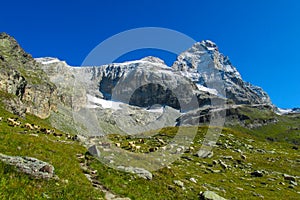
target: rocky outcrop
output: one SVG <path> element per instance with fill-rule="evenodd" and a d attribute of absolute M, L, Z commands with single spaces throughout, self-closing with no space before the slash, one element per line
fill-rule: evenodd
<path fill-rule="evenodd" d="M 46 162 L 30 157 L 25 157 L 11 156 L 5 155 L 0 153 L 0 161 L 1 161 L 9 165 L 15 166 L 17 170 L 21 172 L 29 175 L 37 179 L 46 179 L 57 178 L 54 173 L 54 167 L 50 164 Z"/>
<path fill-rule="evenodd" d="M 213 157 L 213 151 L 206 150 L 200 149 L 196 154 L 198 157 L 203 158 L 209 158 Z"/>
<path fill-rule="evenodd" d="M 56 86 L 50 82 L 46 73 L 42 70 L 40 65 L 28 54 L 19 46 L 15 39 L 4 33 L 0 33 L 0 91 L 11 94 L 10 98 L 16 100 L 3 102 L 7 108 L 7 109 L 18 115 L 23 116 L 25 112 L 33 114 L 42 118 L 47 118 L 50 114 L 50 110 L 55 110 L 56 104 Z M 21 109 L 18 107 L 26 107 L 26 109 Z"/>
<path fill-rule="evenodd" d="M 1 83 L 0 85 L 2 90 L 6 91 L 7 93 L 14 94 L 21 99 L 25 92 L 25 88 L 27 84 L 27 82 L 23 76 L 17 71 L 15 70 L 7 71 L 3 69 L 1 69 L 2 74 L 1 72 L 0 77 Z"/>
<path fill-rule="evenodd" d="M 125 171 L 126 172 L 135 174 L 140 177 L 148 180 L 152 180 L 153 175 L 152 174 L 152 173 L 142 168 L 133 167 L 129 166 L 130 167 L 121 166 L 119 166 L 116 168 L 122 171 Z"/>
<path fill-rule="evenodd" d="M 15 98 L 10 96 L 10 97 L 3 99 L 1 99 L 3 104 L 4 104 L 6 110 L 19 116 L 24 117 L 27 109 L 26 105 L 20 100 L 21 99 Z"/>

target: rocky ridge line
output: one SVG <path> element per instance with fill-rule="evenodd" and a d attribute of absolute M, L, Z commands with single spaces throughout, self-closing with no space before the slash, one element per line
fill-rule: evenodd
<path fill-rule="evenodd" d="M 6 95 L 6 98 L 0 99 L 5 105 L 6 109 L 20 116 L 25 116 L 25 112 L 33 114 L 41 118 L 48 118 L 51 110 L 55 110 L 57 102 L 56 95 L 56 86 L 52 83 L 50 81 L 46 73 L 41 68 L 40 64 L 35 61 L 30 54 L 26 53 L 20 46 L 15 39 L 5 33 L 0 33 L 0 90 L 11 95 Z"/>

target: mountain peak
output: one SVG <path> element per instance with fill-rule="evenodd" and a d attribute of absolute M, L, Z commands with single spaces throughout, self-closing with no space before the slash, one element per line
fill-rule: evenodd
<path fill-rule="evenodd" d="M 210 40 L 202 40 L 202 41 L 195 43 L 191 48 L 187 50 L 187 52 L 195 54 L 203 54 L 204 52 L 208 52 L 212 53 L 216 51 L 217 52 L 219 51 L 218 47 L 215 43 Z"/>
<path fill-rule="evenodd" d="M 213 42 L 209 40 L 203 40 L 203 41 L 195 43 L 192 47 L 180 54 L 177 59 L 172 66 L 173 70 L 180 72 L 184 76 L 188 78 L 196 84 L 202 86 L 217 90 L 218 94 L 222 95 L 226 94 L 226 97 L 232 100 L 237 104 L 267 104 L 272 105 L 269 97 L 265 91 L 258 87 L 245 82 L 236 68 L 232 64 L 228 57 L 219 52 L 217 45 Z M 224 86 L 215 88 L 215 86 L 220 79 Z M 201 89 L 202 87 L 198 87 Z"/>
<path fill-rule="evenodd" d="M 217 47 L 216 43 L 215 43 L 210 40 L 204 40 L 199 43 L 208 50 L 214 50 L 218 51 L 218 47 Z"/>
<path fill-rule="evenodd" d="M 0 39 L 7 39 L 12 40 L 16 42 L 16 40 L 11 36 L 4 32 L 0 32 Z"/>
<path fill-rule="evenodd" d="M 10 56 L 12 57 L 16 57 L 21 56 L 26 57 L 30 59 L 32 58 L 31 55 L 25 52 L 18 43 L 13 37 L 4 32 L 1 32 L 0 35 L 0 42 L 1 40 L 0 46 L 0 50 L 3 57 L 4 59 L 5 57 L 9 58 L 5 55 L 9 55 L 10 50 L 12 53 L 13 51 L 13 55 Z M 5 52 L 7 53 L 4 53 Z"/>
<path fill-rule="evenodd" d="M 165 62 L 161 59 L 157 57 L 152 56 L 149 56 L 142 58 L 141 61 L 147 61 L 153 63 L 157 63 L 166 65 L 165 64 Z"/>

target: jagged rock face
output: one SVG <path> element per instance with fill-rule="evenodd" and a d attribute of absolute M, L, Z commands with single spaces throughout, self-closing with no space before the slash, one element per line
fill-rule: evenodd
<path fill-rule="evenodd" d="M 134 63 L 129 65 L 123 64 L 118 65 L 116 64 L 105 65 L 100 67 L 73 67 L 69 66 L 66 62 L 59 60 L 55 58 L 37 58 L 36 61 L 42 64 L 42 68 L 46 73 L 49 77 L 51 82 L 52 82 L 56 85 L 58 89 L 57 94 L 59 99 L 65 106 L 70 107 L 77 104 L 78 106 L 83 105 L 87 103 L 87 99 L 85 98 L 80 99 L 79 96 L 85 96 L 82 94 L 89 94 L 93 96 L 105 99 L 111 99 L 112 90 L 120 78 L 128 71 L 135 67 Z"/>
<path fill-rule="evenodd" d="M 56 110 L 56 89 L 52 84 L 48 83 L 44 83 L 40 85 L 28 85 L 26 86 L 24 94 L 22 98 L 23 102 L 26 102 L 27 108 L 26 112 L 31 113 L 42 118 L 46 118 L 49 117 L 51 109 L 52 110 Z M 31 101 L 33 103 L 30 105 Z"/>
<path fill-rule="evenodd" d="M 27 82 L 23 76 L 17 71 L 16 70 L 6 71 L 2 69 L 1 71 L 0 78 L 0 85 L 1 89 L 11 94 L 14 94 L 21 99 L 25 92 L 25 88 L 27 84 Z"/>
<path fill-rule="evenodd" d="M 103 99 L 110 99 L 119 100 L 133 105 L 137 104 L 144 107 L 151 104 L 157 104 L 157 101 L 149 102 L 145 101 L 146 103 L 142 105 L 143 100 L 139 99 L 139 95 L 134 95 L 134 88 L 138 88 L 137 84 L 142 83 L 147 79 L 148 75 L 155 78 L 160 81 L 162 77 L 157 77 L 157 74 L 143 68 L 148 66 L 157 67 L 148 61 L 137 61 L 120 64 L 112 64 L 99 67 L 69 67 L 66 63 L 53 58 L 38 58 L 37 61 L 41 63 L 44 71 L 49 75 L 51 82 L 55 83 L 58 89 L 58 97 L 65 108 L 59 107 L 60 113 L 66 113 L 64 109 L 69 109 L 65 117 L 71 118 L 75 116 L 76 125 L 80 123 L 84 125 L 86 119 L 91 119 L 92 112 L 86 109 L 94 109 L 97 119 L 94 124 L 100 124 L 96 126 L 88 125 L 94 134 L 101 135 L 107 133 L 117 133 L 115 132 L 130 134 L 160 128 L 160 126 L 174 126 L 176 118 L 180 116 L 179 112 L 166 106 L 162 114 L 126 104 L 122 103 L 120 108 L 115 108 L 111 102 Z M 147 76 L 143 77 L 131 78 L 131 76 L 136 75 L 135 70 L 139 69 Z M 98 102 L 102 100 L 106 104 L 112 104 L 104 106 Z M 89 134 L 85 129 L 78 132 L 85 134 Z M 169 105 L 168 102 L 160 102 L 164 105 Z M 57 121 L 55 118 L 53 126 L 57 125 Z M 168 74 L 170 80 L 176 80 Z M 148 89 L 145 94 L 150 94 Z M 159 66 L 156 70 L 162 70 Z M 122 81 L 127 82 L 123 86 Z M 120 94 L 126 94 L 123 96 L 117 96 Z M 129 79 L 134 82 L 125 81 Z M 79 112 L 81 115 L 73 114 Z M 124 93 L 124 88 L 128 90 Z M 170 98 L 169 102 L 174 101 Z M 167 68 L 169 74 L 170 68 Z M 165 96 L 160 99 L 164 100 Z M 152 121 L 157 122 L 152 124 Z"/>
<path fill-rule="evenodd" d="M 180 109 L 180 104 L 176 96 L 172 92 L 172 91 L 158 84 L 149 83 L 140 87 L 136 90 L 134 92 L 130 99 L 129 103 L 130 105 L 134 105 L 142 107 L 146 107 L 157 104 L 163 105 L 167 105 L 177 109 Z M 164 100 L 168 99 L 168 101 Z"/>
<path fill-rule="evenodd" d="M 70 87 L 65 87 L 66 83 L 60 80 L 66 79 L 75 82 L 75 87 L 80 88 L 84 85 L 85 91 L 88 90 L 91 95 L 110 100 L 120 101 L 141 107 L 145 107 L 157 104 L 167 105 L 177 109 L 181 109 L 181 104 L 188 106 L 191 96 L 196 95 L 199 106 L 210 105 L 214 102 L 217 104 L 224 104 L 226 96 L 229 103 L 240 104 L 263 104 L 272 105 L 269 96 L 260 88 L 243 81 L 240 74 L 232 64 L 228 58 L 219 53 L 218 48 L 213 42 L 206 40 L 195 44 L 189 49 L 178 56 L 177 60 L 170 69 L 160 58 L 148 57 L 140 60 L 122 63 L 111 64 L 98 67 L 81 67 L 71 68 L 65 63 L 54 59 L 48 58 L 48 60 L 42 59 L 38 61 L 43 63 L 43 69 L 50 75 L 50 79 L 59 87 L 66 91 L 70 91 Z M 85 99 L 80 99 L 79 102 L 66 101 L 75 104 L 85 103 Z M 66 99 L 71 95 L 61 94 L 59 99 Z M 192 110 L 196 106 L 190 106 Z M 56 73 L 51 73 L 50 71 L 56 71 Z M 78 89 L 78 94 L 82 91 Z"/>
<path fill-rule="evenodd" d="M 93 96 L 109 100 L 120 101 L 133 105 L 143 107 L 148 107 L 156 104 L 165 105 L 178 109 L 189 106 L 192 96 L 198 96 L 195 92 L 197 88 L 190 80 L 184 77 L 179 74 L 175 73 L 158 58 L 148 57 L 141 60 L 129 62 L 111 64 L 98 67 L 70 67 L 64 62 L 54 59 L 46 58 L 49 60 L 41 59 L 36 60 L 43 64 L 42 69 L 49 75 L 50 79 L 58 88 L 60 99 L 66 99 L 71 90 L 75 96 L 80 93 L 87 93 Z M 86 103 L 86 98 L 73 98 L 73 102 L 68 102 L 78 105 L 82 105 Z M 209 103 L 205 99 L 211 98 L 206 92 L 202 92 L 198 97 L 201 99 L 200 103 Z M 74 99 L 79 101 L 74 103 Z M 184 103 L 184 106 L 179 105 Z M 76 90 L 73 89 L 75 85 Z"/>
<path fill-rule="evenodd" d="M 7 101 L 7 99 L 3 101 L 7 108 L 9 110 L 16 114 L 23 116 L 26 111 L 42 118 L 49 117 L 51 109 L 55 109 L 56 101 L 56 88 L 54 84 L 50 83 L 49 79 L 40 66 L 33 58 L 22 49 L 14 39 L 5 33 L 0 33 L 0 90 L 7 93 L 12 94 L 11 98 L 17 98 L 14 100 Z"/>
<path fill-rule="evenodd" d="M 74 80 L 75 82 L 73 71 L 72 73 L 72 68 L 68 66 L 65 62 L 59 61 L 58 59 L 48 58 L 43 58 L 41 59 L 36 59 L 38 63 L 45 63 L 41 65 L 41 67 L 48 77 L 50 82 L 55 84 L 57 88 L 56 92 L 57 98 L 62 105 L 69 107 L 73 106 L 72 105 L 72 96 L 74 92 Z"/>
<path fill-rule="evenodd" d="M 245 104 L 249 105 L 260 104 L 272 105 L 268 96 L 261 88 L 252 85 L 243 81 L 240 74 L 230 62 L 228 58 L 219 53 L 217 46 L 213 42 L 207 41 L 197 43 L 191 48 L 179 55 L 177 60 L 172 67 L 168 67 L 160 58 L 148 57 L 140 60 L 121 63 L 115 63 L 101 66 L 91 67 L 70 67 L 64 62 L 54 58 L 40 58 L 35 60 L 42 64 L 42 68 L 48 75 L 50 79 L 58 88 L 58 97 L 64 106 L 76 112 L 80 112 L 85 113 L 84 118 L 88 118 L 86 107 L 90 102 L 88 96 L 99 99 L 91 103 L 92 108 L 96 108 L 97 117 L 99 121 L 104 127 L 108 127 L 115 132 L 120 130 L 113 128 L 118 120 L 126 131 L 130 133 L 133 126 L 135 130 L 143 131 L 149 119 L 154 119 L 158 116 L 140 109 L 123 105 L 122 109 L 106 109 L 97 103 L 100 99 L 109 100 L 126 103 L 130 105 L 147 108 L 157 104 L 165 106 L 169 106 L 187 113 L 182 115 L 178 122 L 181 125 L 196 125 L 199 123 L 207 123 L 212 116 L 208 114 L 212 110 L 220 108 L 224 109 L 224 104 Z M 169 119 L 173 118 L 178 114 L 171 112 L 167 112 L 168 125 L 172 124 Z M 100 131 L 96 128 L 92 132 L 110 132 L 108 131 Z M 151 124 L 150 126 L 154 129 L 157 124 Z M 85 121 L 81 116 L 78 121 Z"/>
<path fill-rule="evenodd" d="M 205 86 L 209 88 L 214 89 L 218 92 L 219 95 L 224 96 L 226 95 L 227 98 L 233 100 L 237 104 L 265 104 L 272 105 L 269 96 L 261 88 L 252 85 L 243 81 L 240 74 L 236 69 L 231 63 L 228 57 L 223 55 L 220 53 L 216 44 L 210 41 L 206 40 L 195 44 L 191 48 L 179 55 L 172 67 L 175 70 L 180 72 L 184 76 L 190 79 L 198 85 Z"/>
<path fill-rule="evenodd" d="M 127 102 L 132 105 L 143 107 L 151 106 L 156 104 L 165 105 L 178 109 L 186 110 L 193 105 L 190 105 L 193 98 L 196 98 L 195 91 L 196 87 L 192 82 L 178 74 L 172 72 L 172 70 L 164 64 L 160 62 L 155 62 L 144 61 L 147 59 L 142 59 L 144 60 L 139 61 L 137 66 L 132 70 L 121 77 L 118 83 L 114 89 L 112 95 L 112 100 L 118 100 L 123 102 Z"/>

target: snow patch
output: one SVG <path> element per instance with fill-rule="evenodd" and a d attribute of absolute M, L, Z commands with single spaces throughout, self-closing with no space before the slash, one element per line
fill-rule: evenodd
<path fill-rule="evenodd" d="M 196 84 L 196 85 L 200 91 L 203 91 L 208 92 L 215 95 L 218 95 L 218 93 L 216 89 L 208 88 L 202 85 L 198 84 Z"/>
<path fill-rule="evenodd" d="M 54 63 L 61 62 L 60 60 L 56 58 L 46 57 L 44 58 L 35 58 L 36 61 L 44 65 L 50 64 Z"/>
<path fill-rule="evenodd" d="M 151 109 L 153 108 L 147 109 L 146 110 L 146 111 L 156 113 L 163 113 L 164 111 L 164 107 L 163 106 L 158 108 L 155 108 Z"/>
<path fill-rule="evenodd" d="M 128 106 L 128 104 L 121 102 L 119 102 L 98 98 L 88 94 L 87 96 L 88 102 L 88 103 L 86 106 L 86 108 L 93 108 L 91 109 L 98 108 L 111 109 L 115 110 L 119 110 L 125 107 L 123 106 L 126 105 Z M 164 113 L 164 109 L 166 109 L 162 106 L 158 107 L 148 108 L 144 108 L 144 110 L 149 112 L 156 113 Z"/>
<path fill-rule="evenodd" d="M 89 95 L 87 95 L 88 100 L 89 104 L 85 107 L 90 108 L 96 108 L 100 107 L 97 105 L 101 105 L 101 107 L 105 109 L 108 108 L 115 110 L 123 109 L 121 108 L 122 107 L 120 106 L 125 104 L 121 102 L 118 102 L 102 99 Z"/>
<path fill-rule="evenodd" d="M 300 113 L 300 110 L 295 108 L 293 109 L 286 109 L 278 108 L 276 112 L 276 114 L 281 115 L 283 115 L 295 113 Z"/>

